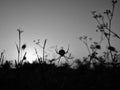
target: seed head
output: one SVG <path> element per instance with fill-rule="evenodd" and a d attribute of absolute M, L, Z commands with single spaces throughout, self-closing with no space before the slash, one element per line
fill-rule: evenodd
<path fill-rule="evenodd" d="M 96 49 L 101 49 L 101 46 L 100 45 L 96 45 Z"/>
<path fill-rule="evenodd" d="M 22 50 L 25 50 L 26 46 L 27 48 L 26 44 L 23 44 L 22 46 Z"/>
<path fill-rule="evenodd" d="M 112 3 L 115 4 L 119 1 L 116 0 L 112 0 Z"/>
<path fill-rule="evenodd" d="M 115 47 L 111 46 L 110 45 L 107 49 L 111 51 L 116 52 L 116 51 Z"/>

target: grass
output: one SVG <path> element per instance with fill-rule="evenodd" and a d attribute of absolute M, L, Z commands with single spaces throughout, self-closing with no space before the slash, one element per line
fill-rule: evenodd
<path fill-rule="evenodd" d="M 89 90 L 98 89 L 109 89 L 120 88 L 119 85 L 118 81 L 120 80 L 119 78 L 120 74 L 120 68 L 118 67 L 108 67 L 104 64 L 98 64 L 100 65 L 94 64 L 94 69 L 92 68 L 91 70 L 88 63 L 83 65 L 82 62 L 79 67 L 80 68 L 74 69 L 69 68 L 69 65 L 65 64 L 63 66 L 59 67 L 57 67 L 53 64 L 39 63 L 35 63 L 35 62 L 31 64 L 29 63 L 24 63 L 22 66 L 22 67 L 14 69 L 10 68 L 7 63 L 1 68 L 0 69 L 0 79 L 1 87 L 3 90 L 14 89 L 20 90 L 21 89 L 30 89 L 35 90 L 33 89 L 42 90 L 56 89 L 54 90 L 79 89 Z M 7 87 L 4 87 L 5 86 Z"/>

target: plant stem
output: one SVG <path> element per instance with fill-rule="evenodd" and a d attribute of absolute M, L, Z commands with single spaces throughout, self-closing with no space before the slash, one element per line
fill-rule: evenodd
<path fill-rule="evenodd" d="M 47 40 L 48 39 L 45 39 L 43 47 L 43 61 L 44 61 L 45 49 L 46 44 Z"/>
<path fill-rule="evenodd" d="M 86 46 L 88 50 L 89 54 L 90 56 L 91 54 L 91 52 L 90 52 L 88 44 L 85 42 L 84 43 Z"/>
<path fill-rule="evenodd" d="M 18 59 L 18 64 L 20 60 L 20 51 L 21 53 L 20 48 L 21 42 L 20 31 L 19 32 L 19 48 Z"/>
<path fill-rule="evenodd" d="M 111 28 L 112 22 L 114 11 L 115 5 L 113 3 L 112 7 L 112 11 L 110 15 L 111 15 L 109 19 L 109 30 L 108 28 L 109 32 L 108 43 L 110 47 L 111 45 L 111 41 L 110 43 L 111 37 L 110 38 L 111 34 L 111 30 L 112 32 Z M 111 56 L 112 62 L 113 60 L 113 55 L 111 49 L 110 51 Z"/>

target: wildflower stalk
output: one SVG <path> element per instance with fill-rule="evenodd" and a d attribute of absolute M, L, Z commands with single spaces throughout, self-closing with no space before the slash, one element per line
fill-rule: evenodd
<path fill-rule="evenodd" d="M 42 45 L 40 45 L 40 40 L 38 39 L 38 41 L 37 42 L 34 40 L 35 43 L 37 44 L 40 48 L 42 48 L 43 51 L 43 54 L 42 57 L 44 58 L 42 59 L 44 61 L 45 58 L 45 47 L 46 47 L 47 39 L 45 39 L 43 46 Z M 35 50 L 36 51 L 36 49 Z M 37 53 L 36 54 L 37 54 Z M 38 56 L 37 56 L 38 57 Z M 39 58 L 38 59 L 39 59 Z"/>
<path fill-rule="evenodd" d="M 113 2 L 112 7 L 112 9 L 110 14 L 110 18 L 108 18 L 109 20 L 109 29 L 108 27 L 109 32 L 109 36 L 107 40 L 108 40 L 108 43 L 110 47 L 111 45 L 111 32 L 112 30 L 111 29 L 112 21 L 114 13 L 115 4 Z M 113 59 L 114 58 L 111 50 L 110 51 L 112 61 Z M 108 15 L 107 14 L 107 16 L 108 16 Z"/>
<path fill-rule="evenodd" d="M 107 17 L 108 21 L 109 22 L 105 22 L 104 17 L 104 15 L 100 14 L 96 14 L 96 11 L 94 11 L 92 12 L 93 16 L 96 20 L 98 24 L 98 26 L 97 26 L 99 31 L 103 34 L 104 34 L 105 38 L 107 39 L 108 45 L 110 48 L 111 46 L 111 34 L 112 34 L 116 37 L 120 39 L 120 38 L 117 34 L 112 31 L 112 18 L 113 20 L 115 6 L 117 2 L 117 0 L 112 0 L 112 10 L 107 9 L 104 13 Z M 114 60 L 114 57 L 111 49 L 108 51 L 110 51 L 110 55 L 112 60 Z"/>
<path fill-rule="evenodd" d="M 45 39 L 43 47 L 43 60 L 44 62 L 45 52 L 45 48 L 47 40 L 48 39 Z"/>
<path fill-rule="evenodd" d="M 19 34 L 19 44 L 18 45 L 16 44 L 17 49 L 18 53 L 18 64 L 20 62 L 21 56 L 21 33 L 24 32 L 19 29 L 17 29 L 17 30 Z"/>
<path fill-rule="evenodd" d="M 0 64 L 2 65 L 3 64 L 5 59 L 4 60 L 4 56 L 5 50 L 1 52 L 0 59 Z"/>
<path fill-rule="evenodd" d="M 89 55 L 91 55 L 91 50 L 90 52 L 89 46 L 87 41 L 88 37 L 84 35 L 85 36 L 80 36 L 79 39 L 80 40 L 84 43 L 88 51 Z"/>

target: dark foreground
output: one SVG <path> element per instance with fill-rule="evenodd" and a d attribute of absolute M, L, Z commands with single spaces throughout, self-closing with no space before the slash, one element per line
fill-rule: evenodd
<path fill-rule="evenodd" d="M 98 65 L 93 69 L 91 69 L 87 66 L 89 65 L 82 65 L 77 69 L 71 69 L 66 65 L 62 67 L 55 67 L 54 65 L 40 64 L 26 64 L 21 67 L 16 69 L 6 68 L 1 68 L 0 71 L 0 90 L 104 90 L 102 89 L 111 90 L 119 90 L 120 88 L 120 67 L 107 67 L 103 65 Z"/>

